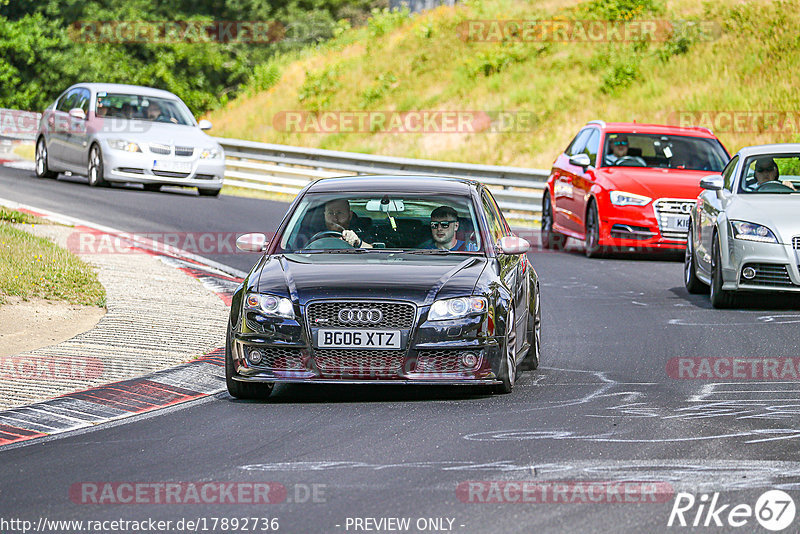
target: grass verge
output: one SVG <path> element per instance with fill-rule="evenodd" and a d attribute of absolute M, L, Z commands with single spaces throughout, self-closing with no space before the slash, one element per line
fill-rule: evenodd
<path fill-rule="evenodd" d="M 75 304 L 98 306 L 105 306 L 105 291 L 92 268 L 69 251 L 58 246 L 48 239 L 36 236 L 13 225 L 17 223 L 36 225 L 36 218 L 24 213 L 0 208 L 0 306 L 5 302 L 5 296 L 14 296 L 26 299 L 35 297 L 53 300 L 60 300 Z"/>

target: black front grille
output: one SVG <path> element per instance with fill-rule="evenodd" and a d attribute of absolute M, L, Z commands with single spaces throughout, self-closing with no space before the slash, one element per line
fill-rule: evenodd
<path fill-rule="evenodd" d="M 175 156 L 189 157 L 193 155 L 194 151 L 194 147 L 187 147 L 175 146 Z"/>
<path fill-rule="evenodd" d="M 614 238 L 627 239 L 646 240 L 655 236 L 656 234 L 650 231 L 648 227 L 637 226 L 622 224 L 614 224 L 611 229 L 611 236 Z"/>
<path fill-rule="evenodd" d="M 328 377 L 379 378 L 399 375 L 403 367 L 405 351 L 349 349 L 316 349 L 314 353 L 314 359 L 321 375 Z"/>
<path fill-rule="evenodd" d="M 468 351 L 449 349 L 441 350 L 419 350 L 415 372 L 427 374 L 458 373 L 462 373 L 476 369 L 478 366 L 471 368 L 465 367 L 461 360 L 463 354 Z M 477 355 L 474 351 L 469 351 Z"/>
<path fill-rule="evenodd" d="M 171 148 L 169 145 L 155 144 L 150 144 L 149 148 L 151 152 L 156 154 L 167 155 L 171 154 Z"/>
<path fill-rule="evenodd" d="M 152 170 L 153 174 L 157 176 L 177 178 L 184 178 L 188 177 L 190 173 L 175 172 L 169 171 L 164 171 Z"/>
<path fill-rule="evenodd" d="M 267 348 L 260 348 L 256 349 L 250 348 L 245 349 L 248 353 L 253 350 L 258 350 L 262 356 L 262 360 L 257 364 L 248 363 L 252 368 L 259 369 L 267 369 L 289 371 L 298 371 L 307 370 L 303 360 L 303 349 L 272 347 Z"/>
<path fill-rule="evenodd" d="M 372 328 L 399 328 L 405 329 L 413 327 L 416 310 L 415 305 L 408 303 L 388 302 L 350 301 L 326 301 L 310 303 L 307 307 L 306 313 L 310 327 L 334 327 L 351 328 L 355 327 Z M 340 310 L 345 309 L 379 309 L 383 315 L 381 321 L 375 324 L 363 325 L 365 324 L 344 323 L 340 322 L 338 317 Z"/>
<path fill-rule="evenodd" d="M 201 180 L 212 180 L 216 179 L 214 175 L 206 174 L 197 174 L 196 173 L 195 178 Z"/>
<path fill-rule="evenodd" d="M 756 272 L 755 278 L 748 279 L 741 275 L 741 284 L 764 286 L 794 286 L 791 280 L 786 265 L 754 263 L 743 265 L 742 272 L 749 267 L 754 269 Z"/>
<path fill-rule="evenodd" d="M 121 167 L 116 169 L 119 172 L 123 172 L 135 174 L 144 174 L 144 169 L 138 168 Z"/>

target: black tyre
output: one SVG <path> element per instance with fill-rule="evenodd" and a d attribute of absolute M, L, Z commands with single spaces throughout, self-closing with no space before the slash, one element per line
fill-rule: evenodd
<path fill-rule="evenodd" d="M 710 299 L 713 307 L 719 309 L 724 309 L 733 307 L 736 301 L 736 296 L 734 292 L 722 289 L 722 273 L 720 247 L 716 234 L 713 239 L 712 252 L 712 267 L 710 293 Z"/>
<path fill-rule="evenodd" d="M 601 248 L 599 244 L 600 236 L 600 226 L 599 217 L 596 204 L 592 201 L 589 206 L 586 217 L 585 246 L 585 255 L 589 258 L 595 258 L 601 256 Z"/>
<path fill-rule="evenodd" d="M 514 311 L 513 304 L 509 304 L 510 308 L 507 317 L 507 330 L 503 350 L 504 356 L 501 362 L 500 371 L 498 378 L 502 382 L 494 388 L 496 393 L 505 394 L 510 393 L 513 389 L 517 374 L 516 357 L 516 335 L 514 325 Z"/>
<path fill-rule="evenodd" d="M 104 187 L 108 186 L 108 182 L 104 178 L 104 169 L 102 152 L 99 146 L 95 144 L 91 147 L 89 155 L 89 160 L 87 176 L 88 176 L 89 187 Z"/>
<path fill-rule="evenodd" d="M 549 192 L 546 190 L 542 203 L 541 234 L 541 238 L 542 248 L 549 249 L 563 250 L 565 240 L 565 236 L 553 231 L 553 214 L 552 205 Z"/>
<path fill-rule="evenodd" d="M 694 251 L 693 236 L 693 228 L 690 224 L 688 231 L 688 236 L 687 245 L 685 253 L 684 266 L 684 281 L 687 291 L 691 294 L 698 294 L 707 293 L 709 290 L 708 286 L 701 281 L 696 275 L 697 270 L 696 259 Z"/>
<path fill-rule="evenodd" d="M 206 189 L 198 188 L 198 192 L 200 196 L 213 197 L 217 197 L 220 193 L 220 189 Z"/>
<path fill-rule="evenodd" d="M 535 311 L 532 317 L 532 324 L 528 334 L 530 347 L 527 354 L 520 364 L 520 370 L 536 370 L 539 365 L 541 354 L 541 296 L 537 290 L 537 295 L 535 307 Z"/>
<path fill-rule="evenodd" d="M 40 178 L 56 178 L 59 174 L 50 170 L 48 164 L 48 154 L 46 144 L 44 137 L 41 137 L 36 144 L 35 159 L 35 168 L 36 176 Z"/>
<path fill-rule="evenodd" d="M 270 395 L 274 387 L 273 383 L 261 383 L 239 382 L 233 379 L 235 373 L 229 336 L 226 336 L 225 366 L 226 384 L 229 394 L 235 398 L 253 400 L 260 400 L 267 399 Z"/>

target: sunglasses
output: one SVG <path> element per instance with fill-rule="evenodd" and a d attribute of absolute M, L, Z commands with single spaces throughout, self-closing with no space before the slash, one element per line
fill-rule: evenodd
<path fill-rule="evenodd" d="M 620 146 L 627 146 L 629 142 L 625 141 L 613 141 L 613 145 Z"/>
<path fill-rule="evenodd" d="M 435 222 L 431 222 L 430 225 L 432 229 L 435 229 L 439 227 L 446 229 L 448 229 L 452 223 L 458 222 L 456 221 L 437 221 Z"/>

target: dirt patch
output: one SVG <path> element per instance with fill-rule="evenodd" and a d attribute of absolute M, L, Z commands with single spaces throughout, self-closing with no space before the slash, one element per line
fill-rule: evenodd
<path fill-rule="evenodd" d="M 13 355 L 23 352 L 52 345 L 69 339 L 94 327 L 106 313 L 105 308 L 83 306 L 36 298 L 31 298 L 25 301 L 17 297 L 5 297 L 7 303 L 0 307 L 0 357 Z"/>

